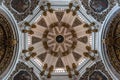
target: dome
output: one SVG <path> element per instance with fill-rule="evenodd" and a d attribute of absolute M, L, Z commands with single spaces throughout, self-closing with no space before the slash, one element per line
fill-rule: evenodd
<path fill-rule="evenodd" d="M 0 80 L 119 80 L 120 76 L 119 62 L 120 58 L 120 35 L 119 37 L 120 31 L 119 19 L 120 15 L 120 4 L 119 0 L 1 0 L 0 3 Z"/>
<path fill-rule="evenodd" d="M 10 18 L 10 16 L 9 12 L 1 7 L 0 8 L 0 66 L 1 64 L 0 69 L 0 79 L 6 77 L 6 76 L 9 72 L 10 74 L 13 66 L 14 67 L 15 64 L 17 60 L 19 54 L 18 50 L 19 52 L 19 36 L 18 31 L 16 27 L 17 27 L 16 23 L 15 23 L 13 18 Z"/>

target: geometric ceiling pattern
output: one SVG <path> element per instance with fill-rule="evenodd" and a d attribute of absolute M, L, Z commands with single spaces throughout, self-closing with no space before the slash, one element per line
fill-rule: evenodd
<path fill-rule="evenodd" d="M 32 29 L 34 33 L 35 34 L 31 35 L 32 39 L 32 44 L 30 46 L 34 47 L 33 53 L 34 52 L 36 52 L 38 57 L 44 65 L 46 62 L 48 65 L 49 66 L 53 65 L 55 68 L 59 68 L 59 66 L 63 68 L 67 65 L 69 65 L 72 69 L 72 63 L 75 63 L 77 65 L 80 63 L 78 62 L 84 58 L 83 52 L 85 52 L 87 51 L 85 47 L 90 45 L 89 40 L 90 34 L 86 34 L 86 30 L 88 29 L 83 27 L 85 23 L 77 16 L 73 16 L 72 13 L 73 12 L 67 13 L 64 11 L 54 11 L 53 13 L 47 12 L 47 16 L 42 15 L 39 19 L 35 22 L 36 28 Z M 35 42 L 33 42 L 33 41 L 37 41 Z M 71 17 L 68 17 L 69 16 Z M 49 60 L 50 59 L 52 60 Z"/>
<path fill-rule="evenodd" d="M 68 79 L 75 80 L 113 80 L 118 80 L 116 75 L 120 74 L 120 35 L 120 25 L 119 20 L 120 14 L 114 14 L 118 10 L 120 2 L 117 0 L 16 0 L 2 0 L 0 6 L 0 64 L 0 80 L 12 80 L 10 79 L 17 80 L 57 80 L 70 80 Z M 1 9 L 5 10 L 5 11 L 8 16 L 4 17 L 5 16 L 1 10 Z M 107 21 L 111 17 L 111 21 Z M 2 76 L 3 73 L 6 77 Z M 10 16 L 10 22 L 8 19 Z M 8 71 L 8 66 L 10 67 Z M 11 24 L 14 23 L 14 26 Z M 110 15 L 112 14 L 115 16 Z"/>

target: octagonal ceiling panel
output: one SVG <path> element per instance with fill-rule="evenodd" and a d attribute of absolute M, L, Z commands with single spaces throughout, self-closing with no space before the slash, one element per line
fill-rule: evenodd
<path fill-rule="evenodd" d="M 47 12 L 47 16 L 43 16 L 43 15 L 38 18 L 37 21 L 35 21 L 36 28 L 32 29 L 34 33 L 35 34 L 31 35 L 32 39 L 31 37 L 32 44 L 28 45 L 31 46 L 35 47 L 34 48 L 33 52 L 36 52 L 37 54 L 36 58 L 39 59 L 42 64 L 48 63 L 48 66 L 54 65 L 55 69 L 59 68 L 63 68 L 64 69 L 66 65 L 69 65 L 72 69 L 72 63 L 75 63 L 77 65 L 85 58 L 83 54 L 83 52 L 87 52 L 86 47 L 86 46 L 90 46 L 89 37 L 90 39 L 90 34 L 86 34 L 86 30 L 88 30 L 82 26 L 86 23 L 83 22 L 81 18 L 76 15 L 77 16 L 73 16 L 71 11 L 68 15 L 65 11 L 55 11 L 52 13 Z M 35 41 L 37 42 L 32 42 Z"/>

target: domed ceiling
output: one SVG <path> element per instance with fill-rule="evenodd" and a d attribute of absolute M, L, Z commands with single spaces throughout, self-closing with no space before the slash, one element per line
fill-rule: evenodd
<path fill-rule="evenodd" d="M 50 66 L 51 65 L 55 65 L 53 66 L 57 68 L 60 67 L 66 67 L 64 66 L 69 65 L 72 69 L 72 63 L 74 63 L 78 65 L 80 60 L 81 61 L 84 57 L 82 53 L 88 51 L 84 48 L 87 46 L 90 46 L 89 39 L 90 35 L 85 33 L 87 29 L 82 26 L 85 24 L 82 20 L 80 20 L 78 16 L 72 16 L 72 12 L 68 13 L 68 14 L 64 11 L 54 11 L 52 14 L 48 12 L 47 11 L 47 16 L 41 16 L 35 23 L 36 27 L 37 26 L 35 29 L 31 29 L 35 32 L 34 33 L 31 37 L 32 37 L 32 43 L 34 43 L 29 46 L 33 46 L 35 49 L 32 51 L 37 53 L 39 59 L 44 63 L 46 63 Z M 35 38 L 39 39 L 41 41 L 36 42 L 35 43 Z M 71 17 L 68 17 L 69 16 Z"/>
<path fill-rule="evenodd" d="M 70 3 L 68 9 L 52 9 L 50 3 L 45 3 L 47 4 L 46 8 L 45 6 L 40 6 L 40 8 L 43 12 L 38 15 L 32 20 L 35 20 L 30 22 L 26 22 L 23 24 L 29 28 L 27 29 L 23 29 L 22 32 L 26 34 L 27 33 L 29 34 L 24 36 L 28 38 L 27 39 L 28 44 L 27 48 L 22 51 L 23 54 L 24 52 L 25 60 L 29 62 L 29 60 L 35 65 L 39 66 L 41 71 L 40 74 L 41 76 L 46 75 L 49 79 L 53 74 L 57 73 L 60 75 L 59 73 L 68 73 L 68 74 L 71 79 L 72 75 L 72 74 L 79 75 L 79 73 L 77 69 L 81 64 L 86 64 L 82 62 L 86 61 L 87 62 L 90 58 L 90 60 L 94 60 L 96 59 L 95 56 L 97 54 L 97 50 L 94 50 L 94 48 L 92 48 L 92 39 L 92 33 L 94 33 L 98 31 L 97 29 L 93 28 L 92 27 L 96 24 L 93 22 L 86 23 L 84 20 L 86 19 L 80 17 L 77 13 L 80 7 L 78 5 L 74 6 L 73 7 L 73 3 Z"/>
<path fill-rule="evenodd" d="M 106 30 L 104 38 L 104 48 L 105 46 L 104 50 L 107 51 L 106 56 L 107 54 L 110 63 L 114 68 L 116 72 L 120 73 L 120 67 L 119 69 L 120 65 L 120 62 L 119 64 L 120 60 L 120 21 L 119 16 L 120 18 L 120 13 L 118 12 L 116 12 L 112 19 L 113 20 L 109 19 L 111 20 L 109 24 L 107 25 L 108 27 Z"/>
<path fill-rule="evenodd" d="M 119 56 L 120 50 L 120 25 L 119 20 L 120 14 L 110 15 L 119 8 L 117 0 L 16 0 L 4 0 L 1 4 L 2 8 L 7 11 L 6 12 L 9 16 L 6 17 L 6 15 L 0 14 L 0 71 L 0 75 L 9 69 L 12 74 L 8 73 L 5 78 L 7 80 L 23 80 L 21 79 L 30 80 L 70 80 L 68 79 L 75 80 L 99 80 L 97 79 L 109 80 L 116 79 L 112 73 L 110 72 L 114 69 L 117 73 L 120 73 L 119 65 L 120 55 Z M 108 70 L 107 63 L 114 68 Z M 109 61 L 106 63 L 105 58 Z M 8 68 L 9 64 L 12 69 Z M 20 51 L 21 54 L 19 56 L 19 49 Z M 112 17 L 108 20 L 111 15 Z M 19 62 L 16 64 L 17 60 Z M 11 66 L 12 64 L 15 66 Z M 1 80 L 1 76 L 0 79 Z"/>
<path fill-rule="evenodd" d="M 4 10 L 1 9 L 1 6 L 0 8 L 0 12 L 1 10 L 0 15 L 0 76 L 1 74 L 0 78 L 6 76 L 7 73 L 9 73 L 10 69 L 11 71 L 11 66 L 13 66 L 15 58 L 14 58 L 16 54 L 16 58 L 17 56 L 16 50 L 17 46 L 16 48 L 17 44 L 17 39 L 16 35 L 15 35 L 17 31 L 14 31 L 13 26 L 13 25 L 10 21 L 9 17 L 8 16 L 4 11 Z M 9 72 L 6 73 L 7 70 Z"/>
<path fill-rule="evenodd" d="M 9 23 L 5 17 L 1 14 L 0 15 L 0 24 L 1 22 L 0 27 L 0 46 L 1 44 L 0 49 L 0 64 L 1 66 L 0 67 L 1 71 L 0 69 L 0 74 L 2 74 L 8 66 L 12 58 L 13 53 L 14 49 L 14 45 L 13 47 L 11 42 L 14 38 L 13 32 Z"/>
<path fill-rule="evenodd" d="M 40 40 L 39 42 L 32 42 L 34 43 L 30 46 L 33 46 L 35 49 L 32 51 L 37 53 L 38 57 L 43 63 L 47 63 L 50 67 L 50 65 L 55 65 L 53 66 L 57 68 L 60 67 L 66 67 L 64 66 L 69 65 L 72 69 L 72 63 L 74 63 L 78 65 L 80 60 L 82 60 L 84 58 L 83 53 L 84 52 L 86 51 L 85 46 L 89 46 L 89 39 L 90 35 L 86 34 L 85 33 L 86 29 L 84 29 L 83 24 L 84 24 L 78 17 L 74 16 L 72 16 L 72 12 L 71 12 L 68 14 L 67 14 L 63 11 L 53 12 L 52 14 L 48 12 L 46 17 L 42 16 L 40 17 L 41 19 L 36 22 L 36 26 L 37 26 L 34 30 L 33 28 L 34 34 L 32 36 L 32 41 L 34 41 L 35 38 L 39 38 Z M 58 17 L 61 17 L 61 20 L 59 22 L 56 15 L 60 15 L 58 14 L 62 14 Z M 66 17 L 70 15 L 73 17 Z M 77 20 L 78 22 L 74 21 Z M 46 26 L 42 25 L 45 24 Z"/>

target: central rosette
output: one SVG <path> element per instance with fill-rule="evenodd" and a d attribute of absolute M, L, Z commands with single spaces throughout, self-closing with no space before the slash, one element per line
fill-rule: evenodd
<path fill-rule="evenodd" d="M 65 56 L 72 52 L 75 47 L 76 47 L 77 41 L 77 37 L 76 33 L 72 27 L 68 24 L 64 23 L 54 23 L 50 25 L 49 28 L 44 31 L 43 38 L 43 43 L 44 47 L 48 52 L 49 53 L 54 56 Z"/>
<path fill-rule="evenodd" d="M 58 43 L 62 43 L 64 41 L 64 37 L 62 35 L 58 35 L 56 38 L 56 40 Z"/>

